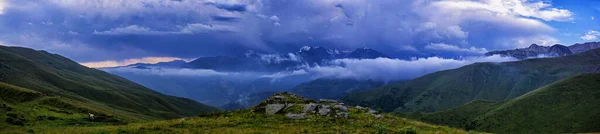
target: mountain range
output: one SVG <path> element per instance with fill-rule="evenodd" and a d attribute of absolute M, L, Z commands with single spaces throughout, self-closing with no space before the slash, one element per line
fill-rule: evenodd
<path fill-rule="evenodd" d="M 217 71 L 230 72 L 240 72 L 244 71 L 259 72 L 268 72 L 291 71 L 298 69 L 299 66 L 306 66 L 323 65 L 328 64 L 329 61 L 337 59 L 372 59 L 381 57 L 388 58 L 389 56 L 375 50 L 367 48 L 360 48 L 350 51 L 344 51 L 316 46 L 317 47 L 304 46 L 296 52 L 284 53 L 261 53 L 250 50 L 245 53 L 241 56 L 223 56 L 201 57 L 187 63 L 183 61 L 179 60 L 154 64 L 147 64 L 141 63 L 129 65 L 128 66 L 138 67 L 142 68 L 147 66 L 162 67 L 188 68 L 199 69 L 209 69 Z"/>
<path fill-rule="evenodd" d="M 320 47 L 315 47 L 305 46 L 294 52 L 284 53 L 261 53 L 250 50 L 240 56 L 224 56 L 202 57 L 189 62 L 178 60 L 153 64 L 138 63 L 122 67 L 102 68 L 100 69 L 110 73 L 121 76 L 166 94 L 190 98 L 200 102 L 214 106 L 233 105 L 227 103 L 254 104 L 254 103 L 238 102 L 244 100 L 254 94 L 264 92 L 278 92 L 287 91 L 303 83 L 314 80 L 313 76 L 305 75 L 292 75 L 280 78 L 276 75 L 282 75 L 313 66 L 327 66 L 332 60 L 341 59 L 359 59 L 388 58 L 390 57 L 373 49 L 365 48 L 360 48 L 349 51 L 345 51 Z M 331 85 L 331 87 L 320 85 L 322 87 L 304 87 L 309 88 L 325 90 L 350 90 L 337 87 L 346 85 Z M 335 91 L 326 96 L 336 96 L 336 98 L 340 98 L 346 95 L 348 91 Z M 212 73 L 216 75 L 192 75 L 199 70 L 204 70 L 203 74 Z M 182 72 L 177 75 L 164 75 L 168 72 Z M 367 86 L 365 87 L 355 87 L 363 89 L 373 88 L 373 86 Z M 298 91 L 303 95 L 310 95 L 311 93 Z M 349 83 L 358 82 L 366 85 L 357 80 Z M 248 107 L 251 105 L 245 105 L 242 107 Z M 316 97 L 313 92 L 313 96 L 306 97 Z M 372 79 L 368 82 L 375 82 Z"/>
<path fill-rule="evenodd" d="M 563 45 L 558 44 L 551 46 L 540 46 L 536 44 L 533 44 L 527 48 L 521 48 L 513 50 L 494 51 L 486 53 L 485 56 L 498 55 L 514 57 L 519 59 L 523 59 L 541 57 L 554 57 L 575 54 L 579 53 L 598 48 L 600 48 L 600 42 L 589 42 L 587 43 L 579 44 L 575 44 L 567 47 Z"/>

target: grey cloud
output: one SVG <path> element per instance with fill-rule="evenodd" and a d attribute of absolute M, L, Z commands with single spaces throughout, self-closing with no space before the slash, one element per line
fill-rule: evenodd
<path fill-rule="evenodd" d="M 562 20 L 569 17 L 563 14 L 562 19 L 536 14 L 541 11 L 554 13 L 550 4 L 546 2 L 544 8 L 533 8 L 532 12 L 523 13 L 511 12 L 510 6 L 501 5 L 493 10 L 476 7 L 492 5 L 484 1 L 472 1 L 468 4 L 459 5 L 446 1 L 355 0 L 351 1 L 333 0 L 276 0 L 272 1 L 250 0 L 217 1 L 213 0 L 182 0 L 178 1 L 168 0 L 117 0 L 103 1 L 73 0 L 69 1 L 55 0 L 25 1 L 10 0 L 4 9 L 3 16 L 11 19 L 0 19 L 0 28 L 15 32 L 0 32 L 1 40 L 7 44 L 26 46 L 35 46 L 39 49 L 44 49 L 43 45 L 22 44 L 24 39 L 19 36 L 33 34 L 46 41 L 63 42 L 67 45 L 78 46 L 70 42 L 78 42 L 103 51 L 121 51 L 125 48 L 147 52 L 145 56 L 160 56 L 189 57 L 238 54 L 249 49 L 268 52 L 290 52 L 307 45 L 341 49 L 350 49 L 362 47 L 368 47 L 396 57 L 425 57 L 433 55 L 440 55 L 446 57 L 456 56 L 463 54 L 450 52 L 439 54 L 426 49 L 427 44 L 442 42 L 466 49 L 474 48 L 490 50 L 511 49 L 533 43 L 557 43 L 558 40 L 549 35 L 556 31 L 542 20 Z M 510 1 L 517 4 L 535 4 L 539 2 L 517 1 Z M 75 30 L 79 35 L 56 35 L 56 33 L 68 33 Z M 66 53 L 74 50 L 60 50 L 59 54 L 70 55 Z M 120 60 L 128 57 L 110 57 L 115 58 L 102 60 Z M 96 57 L 86 57 L 69 57 L 77 59 L 92 59 Z M 139 35 L 132 38 L 117 35 Z M 52 23 L 52 25 L 41 25 L 41 22 Z M 75 47 L 61 47 L 65 49 L 70 49 Z"/>
<path fill-rule="evenodd" d="M 206 2 L 205 5 L 209 5 L 214 6 L 217 8 L 229 11 L 236 12 L 243 12 L 247 11 L 247 8 L 245 4 L 237 3 L 220 3 L 210 2 Z"/>
<path fill-rule="evenodd" d="M 228 16 L 214 15 L 210 17 L 212 18 L 212 19 L 217 21 L 230 22 L 239 22 L 241 18 L 237 17 Z"/>
<path fill-rule="evenodd" d="M 127 26 L 125 27 L 115 28 L 105 31 L 94 31 L 93 34 L 102 35 L 161 35 L 176 34 L 174 35 L 181 34 L 194 34 L 198 33 L 219 32 L 236 32 L 237 30 L 235 28 L 223 25 L 200 24 L 189 24 L 186 26 L 181 28 L 181 30 L 177 31 L 156 31 L 149 28 L 144 27 L 135 25 Z"/>

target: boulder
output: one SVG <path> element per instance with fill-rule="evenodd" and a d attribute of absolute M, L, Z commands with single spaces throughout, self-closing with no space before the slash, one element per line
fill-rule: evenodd
<path fill-rule="evenodd" d="M 373 114 L 371 115 L 378 119 L 382 118 L 382 115 L 380 114 Z"/>
<path fill-rule="evenodd" d="M 318 110 L 318 114 L 323 116 L 325 115 L 329 115 L 332 111 L 331 107 L 327 105 L 320 105 L 319 109 Z"/>
<path fill-rule="evenodd" d="M 268 104 L 265 109 L 266 113 L 270 115 L 275 114 L 280 111 L 284 108 L 285 108 L 285 105 L 283 104 Z"/>
<path fill-rule="evenodd" d="M 340 117 L 346 118 L 349 118 L 349 114 L 346 112 L 341 112 L 336 114 Z"/>
<path fill-rule="evenodd" d="M 301 119 L 305 118 L 305 113 L 298 114 L 288 113 L 284 116 L 287 118 L 292 119 Z"/>
<path fill-rule="evenodd" d="M 335 108 L 339 110 L 344 112 L 348 112 L 348 108 L 346 106 L 342 105 L 335 105 Z"/>
<path fill-rule="evenodd" d="M 315 113 L 316 109 L 318 105 L 314 103 L 308 103 L 310 104 L 305 104 L 303 108 L 303 111 L 301 112 L 306 113 L 310 113 L 308 112 L 312 113 Z"/>

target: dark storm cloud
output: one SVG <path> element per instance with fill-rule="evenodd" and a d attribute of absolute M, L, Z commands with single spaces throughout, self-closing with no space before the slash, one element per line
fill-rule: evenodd
<path fill-rule="evenodd" d="M 227 22 L 236 22 L 240 21 L 241 18 L 237 17 L 225 16 L 216 15 L 212 15 L 211 17 L 213 20 Z"/>
<path fill-rule="evenodd" d="M 243 12 L 247 11 L 246 5 L 244 4 L 228 3 L 218 3 L 210 2 L 206 2 L 205 5 L 209 5 L 214 6 L 217 8 L 230 11 Z"/>
<path fill-rule="evenodd" d="M 188 58 L 216 55 L 233 55 L 242 53 L 249 49 L 266 52 L 284 52 L 295 51 L 302 46 L 320 46 L 345 50 L 361 47 L 369 47 L 397 57 L 427 57 L 433 55 L 450 56 L 479 54 L 488 50 L 505 49 L 526 46 L 531 43 L 551 44 L 559 42 L 550 35 L 556 30 L 544 23 L 548 21 L 561 21 L 568 20 L 570 16 L 564 10 L 548 7 L 549 3 L 542 3 L 547 7 L 541 8 L 534 6 L 540 3 L 511 0 L 509 4 L 497 3 L 493 1 L 440 1 L 356 0 L 352 1 L 336 0 L 227 0 L 99 0 L 95 1 L 83 0 L 42 0 L 32 1 L 8 0 L 2 5 L 0 16 L 0 43 L 42 49 L 61 54 L 80 62 L 106 60 L 119 60 L 152 56 L 162 56 Z M 516 5 L 525 8 L 527 12 L 518 12 L 511 7 Z"/>

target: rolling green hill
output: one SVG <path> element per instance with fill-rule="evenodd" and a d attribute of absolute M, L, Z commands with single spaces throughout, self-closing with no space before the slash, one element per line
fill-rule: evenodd
<path fill-rule="evenodd" d="M 521 96 L 511 100 L 502 102 L 476 101 L 467 104 L 456 108 L 429 114 L 416 114 L 408 115 L 409 117 L 433 123 L 442 124 L 463 128 L 469 130 L 474 130 L 499 133 L 565 133 L 600 132 L 600 74 L 584 74 L 562 80 L 540 88 Z"/>
<path fill-rule="evenodd" d="M 556 81 L 576 75 L 580 74 L 600 72 L 600 49 L 595 49 L 583 53 L 555 58 L 550 58 L 530 59 L 521 61 L 500 63 L 477 63 L 465 66 L 460 68 L 432 73 L 412 80 L 400 82 L 374 89 L 353 93 L 342 99 L 350 104 L 366 106 L 377 107 L 388 112 L 392 111 L 401 112 L 433 112 L 453 108 L 465 104 L 474 100 L 485 100 L 500 101 L 512 99 L 538 88 Z"/>
<path fill-rule="evenodd" d="M 26 113 L 37 112 L 41 109 L 53 109 L 55 114 L 58 111 L 65 110 L 72 114 L 86 114 L 90 112 L 115 116 L 124 121 L 131 121 L 176 118 L 186 116 L 192 116 L 201 112 L 218 111 L 219 109 L 201 104 L 192 100 L 164 95 L 117 76 L 106 73 L 98 70 L 85 67 L 64 57 L 43 51 L 37 51 L 32 49 L 17 47 L 10 47 L 0 46 L 0 80 L 3 91 L 0 99 L 18 113 Z M 23 119 L 33 118 L 23 114 Z"/>

